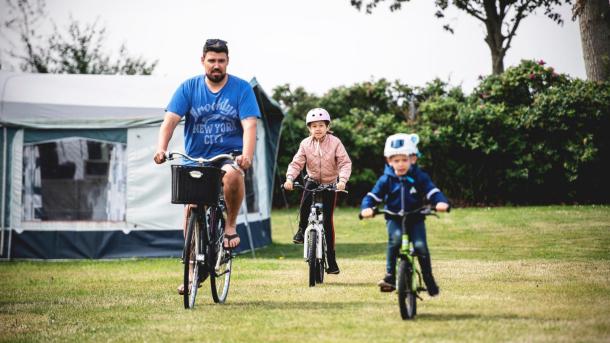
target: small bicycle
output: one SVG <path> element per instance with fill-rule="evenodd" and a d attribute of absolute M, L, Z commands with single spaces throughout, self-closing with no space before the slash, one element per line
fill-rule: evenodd
<path fill-rule="evenodd" d="M 399 254 L 400 262 L 397 269 L 396 288 L 398 295 L 398 302 L 401 316 L 403 320 L 411 319 L 417 314 L 417 298 L 423 300 L 418 294 L 427 289 L 423 287 L 422 275 L 415 260 L 416 254 L 413 247 L 413 244 L 407 232 L 406 222 L 408 217 L 414 215 L 433 216 L 438 217 L 435 209 L 427 205 L 412 211 L 406 212 L 402 210 L 398 213 L 394 213 L 386 210 L 373 207 L 373 216 L 381 213 L 401 218 L 402 238 Z M 360 213 L 358 218 L 363 219 Z"/>
<path fill-rule="evenodd" d="M 209 276 L 212 296 L 215 303 L 224 303 L 228 297 L 232 267 L 232 258 L 231 251 L 225 249 L 223 245 L 225 228 L 225 203 L 222 184 L 222 178 L 225 172 L 220 168 L 209 164 L 225 159 L 230 159 L 234 168 L 238 168 L 235 162 L 235 154 L 221 154 L 209 159 L 199 158 L 194 158 L 178 152 L 172 152 L 168 154 L 167 160 L 173 160 L 175 155 L 179 155 L 190 161 L 196 162 L 197 166 L 183 165 L 172 165 L 172 203 L 195 205 L 190 207 L 182 261 L 184 265 L 184 308 L 189 309 L 194 307 L 198 289 L 205 278 Z"/>
<path fill-rule="evenodd" d="M 335 184 L 320 185 L 314 189 L 309 190 L 299 183 L 295 182 L 293 187 L 301 189 L 305 192 L 312 192 L 312 203 L 308 220 L 308 225 L 304 233 L 304 258 L 309 267 L 309 286 L 312 287 L 316 285 L 316 283 L 321 284 L 324 280 L 324 274 L 326 266 L 326 249 L 325 230 L 323 224 L 323 205 L 320 199 L 316 195 L 323 191 L 331 191 L 349 193 L 346 191 L 337 189 Z"/>

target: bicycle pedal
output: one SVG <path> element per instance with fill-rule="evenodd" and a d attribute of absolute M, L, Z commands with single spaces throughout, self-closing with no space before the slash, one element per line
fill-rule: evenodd
<path fill-rule="evenodd" d="M 383 292 L 392 292 L 397 288 L 390 286 L 381 285 L 380 287 L 380 291 Z"/>

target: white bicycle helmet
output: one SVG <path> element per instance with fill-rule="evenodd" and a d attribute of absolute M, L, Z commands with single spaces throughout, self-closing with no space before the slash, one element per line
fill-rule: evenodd
<path fill-rule="evenodd" d="M 417 146 L 419 142 L 419 136 L 416 134 L 409 134 L 400 133 L 389 136 L 386 140 L 384 150 L 384 156 L 388 158 L 395 155 L 403 154 L 408 156 L 419 153 Z"/>
<path fill-rule="evenodd" d="M 331 120 L 330 115 L 325 109 L 321 108 L 315 108 L 308 111 L 308 112 L 306 116 L 306 125 L 308 125 L 312 122 L 319 121 L 327 121 L 329 124 Z"/>

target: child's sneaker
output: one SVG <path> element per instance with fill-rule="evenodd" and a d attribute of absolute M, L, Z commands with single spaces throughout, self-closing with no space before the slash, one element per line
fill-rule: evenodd
<path fill-rule="evenodd" d="M 293 243 L 296 244 L 303 244 L 304 242 L 304 238 L 303 234 L 300 230 L 294 235 L 293 239 Z"/>
<path fill-rule="evenodd" d="M 432 274 L 424 274 L 423 276 L 426 287 L 429 294 L 429 295 L 433 297 L 438 295 L 440 291 L 436 283 Z"/>
<path fill-rule="evenodd" d="M 328 268 L 326 269 L 326 273 L 329 274 L 339 274 L 340 272 L 338 265 L 337 265 L 334 252 L 328 252 L 327 260 L 328 264 Z"/>
<path fill-rule="evenodd" d="M 384 278 L 378 282 L 378 286 L 380 287 L 380 291 L 383 292 L 391 292 L 395 290 L 395 279 L 394 275 L 390 274 L 386 274 Z"/>

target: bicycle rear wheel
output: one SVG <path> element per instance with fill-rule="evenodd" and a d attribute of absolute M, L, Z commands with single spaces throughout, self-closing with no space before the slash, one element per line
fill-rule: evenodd
<path fill-rule="evenodd" d="M 197 260 L 197 255 L 199 254 L 201 241 L 200 236 L 201 231 L 199 218 L 192 210 L 189 219 L 187 233 L 185 238 L 184 255 L 184 269 L 183 282 L 184 292 L 183 296 L 185 309 L 193 308 L 195 304 L 195 299 L 197 294 L 199 282 L 199 264 Z"/>
<path fill-rule="evenodd" d="M 411 281 L 413 276 L 411 263 L 407 260 L 401 260 L 398 270 L 397 280 L 398 282 L 397 289 L 399 306 L 402 319 L 412 319 L 416 313 L 416 290 L 412 289 L 412 285 Z"/>
<path fill-rule="evenodd" d="M 228 296 L 232 266 L 232 258 L 230 250 L 224 250 L 224 227 L 225 223 L 223 215 L 219 208 L 215 207 L 209 209 L 208 217 L 210 225 L 210 244 L 208 249 L 209 253 L 209 258 L 210 282 L 212 297 L 215 303 L 224 303 Z"/>
<path fill-rule="evenodd" d="M 316 251 L 317 239 L 317 234 L 315 230 L 309 230 L 309 236 L 307 240 L 308 244 L 308 254 L 309 278 L 309 286 L 312 287 L 316 285 L 317 267 Z"/>

